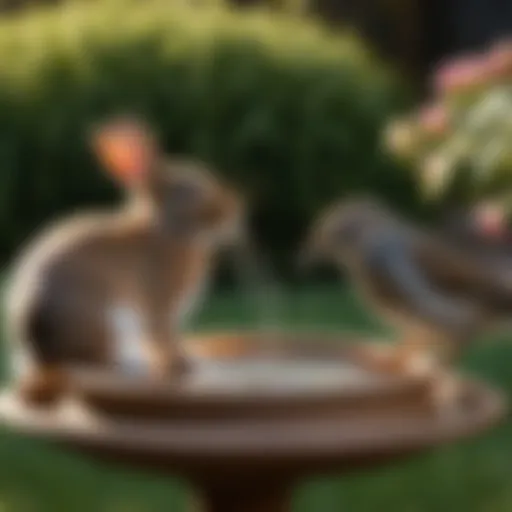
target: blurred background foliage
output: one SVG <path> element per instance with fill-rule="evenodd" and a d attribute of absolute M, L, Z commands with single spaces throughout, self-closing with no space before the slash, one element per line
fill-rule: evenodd
<path fill-rule="evenodd" d="M 499 40 L 477 53 L 463 55 L 446 61 L 432 77 L 432 89 L 434 93 L 427 103 L 415 109 L 406 116 L 391 122 L 386 132 L 387 144 L 392 151 L 417 173 L 419 184 L 429 198 L 438 201 L 472 204 L 483 199 L 503 203 L 509 213 L 511 207 L 510 172 L 512 165 L 512 154 L 510 143 L 512 132 L 512 38 Z"/>
<path fill-rule="evenodd" d="M 69 4 L 36 10 L 0 21 L 0 252 L 9 258 L 14 248 L 45 221 L 85 205 L 110 203 L 117 193 L 98 167 L 87 145 L 86 134 L 91 124 L 107 115 L 129 110 L 151 121 L 169 153 L 199 156 L 244 188 L 250 198 L 255 232 L 283 268 L 312 216 L 328 202 L 354 191 L 375 191 L 409 213 L 419 208 L 412 177 L 382 150 L 381 132 L 389 117 L 407 106 L 410 95 L 401 80 L 369 51 L 357 36 L 346 31 L 340 34 L 299 17 L 257 9 L 241 13 L 215 2 L 192 3 L 120 0 Z"/>

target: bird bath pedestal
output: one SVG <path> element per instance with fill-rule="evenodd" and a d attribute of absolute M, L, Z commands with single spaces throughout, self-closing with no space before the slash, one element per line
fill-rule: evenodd
<path fill-rule="evenodd" d="M 276 335 L 263 341 L 255 334 L 228 334 L 198 337 L 190 340 L 188 347 L 197 364 L 190 373 L 164 385 L 147 380 L 88 370 L 75 370 L 72 377 L 71 399 L 51 409 L 33 408 L 23 404 L 14 391 L 5 391 L 0 402 L 0 421 L 23 434 L 48 440 L 105 460 L 109 460 L 136 468 L 185 477 L 194 485 L 205 512 L 284 512 L 290 510 L 289 500 L 295 485 L 308 477 L 342 472 L 389 463 L 439 445 L 476 435 L 493 426 L 504 416 L 505 406 L 500 394 L 484 385 L 467 380 L 461 398 L 447 415 L 433 409 L 429 400 L 430 383 L 401 376 L 391 377 L 366 369 L 358 353 L 357 344 L 345 343 L 343 337 L 322 334 Z"/>

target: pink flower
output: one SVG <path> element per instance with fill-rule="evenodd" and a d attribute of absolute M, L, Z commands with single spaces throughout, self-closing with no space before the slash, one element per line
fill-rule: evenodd
<path fill-rule="evenodd" d="M 474 215 L 477 228 L 480 232 L 486 236 L 493 237 L 501 236 L 506 231 L 506 216 L 504 210 L 500 205 L 491 203 L 485 203 L 478 206 L 475 210 Z"/>
<path fill-rule="evenodd" d="M 419 113 L 419 122 L 421 127 L 426 133 L 434 135 L 443 135 L 448 130 L 449 124 L 449 116 L 447 110 L 443 104 L 434 104 L 433 105 L 429 105 L 422 108 Z"/>
<path fill-rule="evenodd" d="M 443 155 L 434 153 L 427 156 L 423 163 L 421 173 L 421 183 L 426 193 L 430 196 L 434 196 L 443 191 L 446 187 L 450 178 L 452 168 L 450 163 Z"/>
<path fill-rule="evenodd" d="M 500 42 L 493 46 L 487 58 L 487 71 L 490 76 L 500 79 L 510 75 L 512 75 L 512 39 L 500 41 Z"/>
<path fill-rule="evenodd" d="M 476 55 L 474 56 L 468 56 L 453 60 L 441 66 L 434 75 L 434 85 L 435 91 L 442 94 L 445 93 L 466 91 L 480 86 L 488 82 L 488 77 L 487 60 L 484 56 Z"/>

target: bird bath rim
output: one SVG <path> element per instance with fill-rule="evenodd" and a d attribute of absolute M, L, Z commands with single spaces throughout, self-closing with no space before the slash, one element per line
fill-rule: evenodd
<path fill-rule="evenodd" d="M 136 421 L 110 419 L 86 412 L 72 402 L 57 410 L 32 409 L 21 403 L 12 391 L 4 391 L 0 398 L 0 422 L 25 434 L 87 448 L 93 451 L 112 451 L 135 457 L 144 455 L 160 461 L 189 458 L 194 461 L 201 457 L 225 464 L 243 461 L 276 462 L 291 462 L 320 460 L 324 463 L 389 453 L 416 451 L 474 436 L 486 430 L 503 418 L 507 409 L 503 394 L 475 380 L 466 380 L 465 392 L 471 396 L 470 407 L 455 406 L 457 414 L 414 416 L 406 418 L 400 416 L 364 419 L 355 417 L 343 418 L 338 415 L 318 418 L 256 420 L 252 418 L 236 422 L 193 421 L 182 423 L 168 420 L 143 424 Z"/>

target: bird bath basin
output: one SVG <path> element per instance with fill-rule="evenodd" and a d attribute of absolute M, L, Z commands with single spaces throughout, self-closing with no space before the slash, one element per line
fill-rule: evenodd
<path fill-rule="evenodd" d="M 31 408 L 19 401 L 14 391 L 6 390 L 0 401 L 0 418 L 3 423 L 23 434 L 52 441 L 95 457 L 135 467 L 185 477 L 194 485 L 206 512 L 286 512 L 294 485 L 304 479 L 321 474 L 337 473 L 389 463 L 439 445 L 480 434 L 497 423 L 505 414 L 504 400 L 499 393 L 476 381 L 466 380 L 462 395 L 449 414 L 440 414 L 431 404 L 429 398 L 430 382 L 399 375 L 391 376 L 366 368 L 355 337 L 320 333 L 300 334 L 276 334 L 263 340 L 252 332 L 196 336 L 188 341 L 187 348 L 195 363 L 190 373 L 165 384 L 89 369 L 74 369 L 72 373 L 72 391 L 70 399 L 52 408 Z"/>

